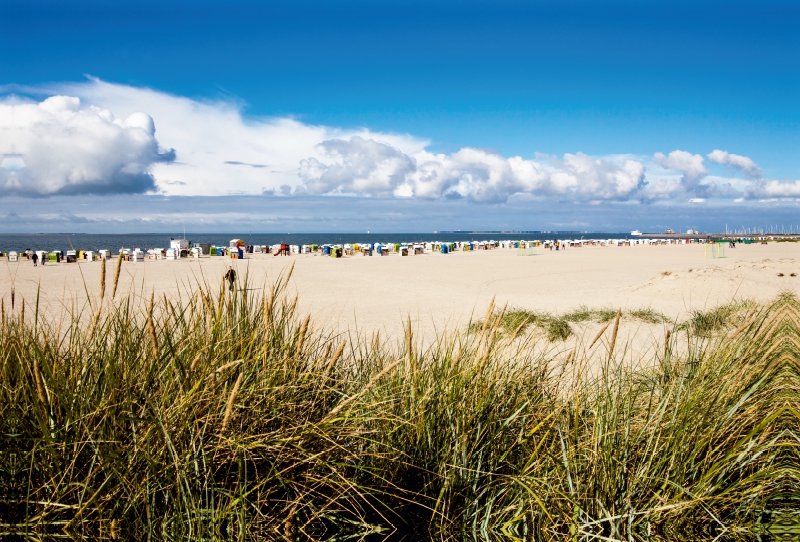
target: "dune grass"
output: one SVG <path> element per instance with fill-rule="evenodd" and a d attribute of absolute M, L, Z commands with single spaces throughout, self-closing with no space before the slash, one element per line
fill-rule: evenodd
<path fill-rule="evenodd" d="M 608 323 L 615 319 L 618 310 L 610 308 L 591 308 L 583 306 L 563 315 L 555 315 L 544 312 L 539 312 L 518 308 L 493 312 L 488 318 L 489 322 L 499 319 L 497 328 L 503 332 L 519 334 L 530 326 L 534 326 L 544 331 L 545 335 L 550 342 L 565 341 L 573 335 L 573 331 L 569 324 L 573 323 L 577 324 L 589 322 Z M 664 315 L 651 308 L 642 308 L 622 312 L 622 317 L 650 324 L 668 323 L 669 321 Z M 469 330 L 474 333 L 485 328 L 484 319 L 470 325 Z"/>
<path fill-rule="evenodd" d="M 757 307 L 738 328 L 676 358 L 669 343 L 660 355 L 636 370 L 617 364 L 611 354 L 599 377 L 589 377 L 579 353 L 535 348 L 536 336 L 512 336 L 530 318 L 525 315 L 495 319 L 470 332 L 443 335 L 423 350 L 408 327 L 404 340 L 388 347 L 377 337 L 342 336 L 326 332 L 296 310 L 296 300 L 284 296 L 285 278 L 261 291 L 240 285 L 231 292 L 203 287 L 179 303 L 162 298 L 108 297 L 89 320 L 77 318 L 63 327 L 4 311 L 0 325 L 0 510 L 0 532 L 22 538 L 64 537 L 118 540 L 374 539 L 388 535 L 411 540 L 689 540 L 752 539 L 798 532 L 798 371 L 800 304 L 788 293 L 767 306 Z"/>
<path fill-rule="evenodd" d="M 755 311 L 756 303 L 751 300 L 737 300 L 726 304 L 706 310 L 697 310 L 693 311 L 691 317 L 680 325 L 679 329 L 689 330 L 694 334 L 703 337 L 707 337 L 724 329 L 734 327 L 742 324 L 748 317 L 749 311 Z"/>

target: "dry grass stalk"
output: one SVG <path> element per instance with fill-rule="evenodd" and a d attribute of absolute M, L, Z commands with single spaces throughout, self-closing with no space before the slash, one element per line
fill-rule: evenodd
<path fill-rule="evenodd" d="M 408 365 L 411 371 L 412 377 L 416 382 L 417 370 L 416 363 L 413 350 L 413 335 L 410 317 L 409 314 L 407 318 L 406 335 L 406 347 L 407 351 L 406 353 Z"/>
<path fill-rule="evenodd" d="M 484 353 L 479 362 L 478 361 L 477 371 L 479 374 L 483 373 L 484 367 L 488 360 L 496 339 L 497 330 L 501 324 L 507 307 L 507 303 L 500 312 L 498 316 L 493 323 L 489 331 L 485 336 Z"/>
<path fill-rule="evenodd" d="M 152 290 L 147 311 L 147 321 L 148 331 L 150 335 L 151 343 L 151 349 L 154 360 L 159 360 L 159 351 L 157 335 L 153 317 L 154 305 L 154 293 Z"/>
<path fill-rule="evenodd" d="M 227 363 L 221 366 L 215 370 L 210 374 L 209 374 L 207 378 L 210 378 L 215 375 L 220 373 L 229 368 L 242 363 L 245 359 L 238 359 Z M 199 355 L 198 358 L 199 360 Z"/>
<path fill-rule="evenodd" d="M 304 343 L 308 329 L 310 321 L 310 315 L 307 315 L 301 327 L 298 338 L 297 345 L 295 351 L 297 355 L 302 354 Z"/>
<path fill-rule="evenodd" d="M 264 327 L 269 333 L 272 323 L 272 314 L 274 303 L 274 291 L 271 290 L 268 297 L 264 298 L 262 303 L 263 307 L 264 323 Z"/>
<path fill-rule="evenodd" d="M 668 328 L 665 335 L 664 350 L 664 359 L 667 359 L 669 352 L 669 341 L 671 336 L 671 332 Z"/>
<path fill-rule="evenodd" d="M 37 396 L 43 407 L 48 408 L 48 401 L 47 401 L 42 377 L 39 364 L 38 357 L 35 357 L 33 363 L 33 369 L 34 377 L 36 388 Z"/>
<path fill-rule="evenodd" d="M 205 310 L 207 321 L 210 324 L 214 319 L 214 312 L 213 305 L 210 292 L 206 293 L 202 293 L 201 295 L 203 306 Z"/>
<path fill-rule="evenodd" d="M 326 377 L 329 375 L 342 355 L 348 341 L 343 341 L 332 357 L 327 365 L 324 373 Z"/>
<path fill-rule="evenodd" d="M 104 298 L 106 285 L 106 262 L 104 258 L 101 259 L 100 276 L 100 303 L 102 304 Z"/>
<path fill-rule="evenodd" d="M 190 365 L 189 372 L 192 373 L 194 372 L 203 354 L 203 352 L 201 352 L 196 355 L 193 359 Z"/>
<path fill-rule="evenodd" d="M 124 258 L 122 251 L 119 252 L 117 259 L 117 264 L 116 264 L 112 290 L 112 299 L 114 298 L 117 290 L 120 273 L 121 272 L 122 262 Z"/>
<path fill-rule="evenodd" d="M 362 390 L 342 402 L 333 409 L 323 418 L 322 422 L 326 422 L 332 418 L 348 405 L 366 393 L 374 384 L 400 364 L 402 360 L 397 360 L 385 368 L 373 377 L 365 386 Z"/>
<path fill-rule="evenodd" d="M 91 337 L 95 337 L 95 332 L 101 316 L 102 312 L 102 305 L 99 305 L 96 311 L 91 324 L 89 336 Z"/>
<path fill-rule="evenodd" d="M 291 506 L 284 520 L 284 538 L 289 541 L 295 541 L 295 534 L 294 521 L 298 506 L 298 502 L 294 502 Z"/>
<path fill-rule="evenodd" d="M 512 341 L 517 338 L 517 337 L 522 330 L 527 326 L 529 322 L 526 320 L 522 320 L 515 330 L 513 332 L 510 338 L 510 341 Z"/>
<path fill-rule="evenodd" d="M 230 395 L 227 403 L 221 427 L 221 430 L 223 433 L 226 429 L 231 416 L 235 400 L 241 386 L 243 379 L 244 374 L 242 370 L 238 376 Z"/>
<path fill-rule="evenodd" d="M 613 356 L 616 341 L 618 333 L 619 326 L 619 322 L 621 317 L 621 309 L 619 309 L 615 318 L 611 341 L 609 348 L 608 361 L 610 362 Z"/>
<path fill-rule="evenodd" d="M 176 326 L 181 320 L 172 302 L 167 299 L 166 295 L 165 293 L 163 298 L 164 302 L 164 305 L 168 307 L 175 323 Z"/>
<path fill-rule="evenodd" d="M 613 322 L 609 321 L 604 325 L 595 337 L 590 344 L 588 348 L 591 349 L 603 335 L 608 328 L 611 324 Z"/>
<path fill-rule="evenodd" d="M 489 336 L 493 339 L 498 329 L 503 322 L 503 319 L 506 313 L 507 309 L 507 302 L 501 310 L 498 315 L 490 330 Z"/>
<path fill-rule="evenodd" d="M 735 338 L 744 331 L 752 325 L 757 319 L 754 315 L 756 308 L 754 307 L 748 314 L 744 320 L 743 324 L 736 329 L 731 335 L 729 341 Z"/>
<path fill-rule="evenodd" d="M 295 262 L 292 262 L 292 263 L 284 280 L 283 281 L 284 284 L 288 284 L 289 280 L 290 280 L 294 270 Z"/>
<path fill-rule="evenodd" d="M 217 308 L 216 314 L 216 318 L 220 318 L 223 313 L 223 309 L 225 301 L 226 295 L 225 283 L 225 279 L 223 279 L 220 284 Z"/>
<path fill-rule="evenodd" d="M 482 324 L 481 333 L 485 332 L 488 325 L 493 314 L 495 306 L 495 297 L 493 297 L 487 309 L 487 311 Z"/>

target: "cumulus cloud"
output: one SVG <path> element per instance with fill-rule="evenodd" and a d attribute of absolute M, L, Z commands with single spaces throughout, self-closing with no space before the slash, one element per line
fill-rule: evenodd
<path fill-rule="evenodd" d="M 654 153 L 654 158 L 657 164 L 666 169 L 677 171 L 682 173 L 681 183 L 685 191 L 689 193 L 694 193 L 700 196 L 708 194 L 708 188 L 702 185 L 701 182 L 709 173 L 705 167 L 703 157 L 700 155 L 681 150 L 675 150 L 666 155 L 660 152 Z"/>
<path fill-rule="evenodd" d="M 246 116 L 243 104 L 228 100 L 201 101 L 144 88 L 93 80 L 35 88 L 15 88 L 23 94 L 49 96 L 38 103 L 11 97 L 0 99 L 0 194 L 41 195 L 92 193 L 156 193 L 168 196 L 272 195 L 276 196 L 332 194 L 429 200 L 459 199 L 489 203 L 544 199 L 563 201 L 642 201 L 776 197 L 795 197 L 796 184 L 762 179 L 761 168 L 750 158 L 717 149 L 707 155 L 707 159 L 742 173 L 737 178 L 710 177 L 702 155 L 680 150 L 645 157 L 624 155 L 597 157 L 575 151 L 558 157 L 534 154 L 535 159 L 502 155 L 495 151 L 466 147 L 451 153 L 431 152 L 428 140 L 406 134 L 381 133 L 364 128 L 346 129 L 308 124 L 292 118 Z"/>
<path fill-rule="evenodd" d="M 800 180 L 785 182 L 764 179 L 755 184 L 748 192 L 748 197 L 753 198 L 787 198 L 800 197 Z"/>
<path fill-rule="evenodd" d="M 317 146 L 332 160 L 326 164 L 313 157 L 300 161 L 300 176 L 309 192 L 316 194 L 325 194 L 337 192 L 383 196 L 393 195 L 405 178 L 415 167 L 414 160 L 398 149 L 388 144 L 354 135 L 348 141 L 339 139 L 324 141 Z"/>
<path fill-rule="evenodd" d="M 86 82 L 34 89 L 39 91 L 66 93 L 123 116 L 136 111 L 146 111 L 158 122 L 158 140 L 162 145 L 176 149 L 175 162 L 155 164 L 151 171 L 160 192 L 169 195 L 193 195 L 214 196 L 236 194 L 284 193 L 283 185 L 294 191 L 301 183 L 297 172 L 301 162 L 309 157 L 322 159 L 327 151 L 318 145 L 327 140 L 357 136 L 383 141 L 407 153 L 419 151 L 428 144 L 428 140 L 400 134 L 376 133 L 363 128 L 348 130 L 307 124 L 291 118 L 257 117 L 243 115 L 242 104 L 231 101 L 200 101 L 147 88 L 109 83 L 94 78 Z"/>
<path fill-rule="evenodd" d="M 294 194 L 350 194 L 434 199 L 443 198 L 464 198 L 481 202 L 500 202 L 518 193 L 592 200 L 625 199 L 631 197 L 644 182 L 644 166 L 636 160 L 598 159 L 581 153 L 567 154 L 549 164 L 517 157 L 506 158 L 494 152 L 466 147 L 450 155 L 427 151 L 428 140 L 409 135 L 374 132 L 364 128 L 348 130 L 307 124 L 288 118 L 254 118 L 243 115 L 241 104 L 228 101 L 199 101 L 150 89 L 109 83 L 94 78 L 84 83 L 64 84 L 32 90 L 77 96 L 85 102 L 122 116 L 145 110 L 158 124 L 158 141 L 163 146 L 175 149 L 175 161 L 152 163 L 150 172 L 159 193 L 167 195 Z"/>
<path fill-rule="evenodd" d="M 751 158 L 744 156 L 730 153 L 717 149 L 706 155 L 711 161 L 731 168 L 740 172 L 748 179 L 760 179 L 762 175 L 762 170 Z"/>
<path fill-rule="evenodd" d="M 78 97 L 57 95 L 36 103 L 7 98 L 0 102 L 0 195 L 16 194 L 30 196 L 44 196 L 60 194 L 115 193 L 139 193 L 154 190 L 155 182 L 151 172 L 153 165 L 171 160 L 174 155 L 169 151 L 161 151 L 155 137 L 155 126 L 152 117 L 139 111 L 132 112 L 124 119 L 116 118 L 109 110 L 91 106 L 83 106 Z"/>
<path fill-rule="evenodd" d="M 427 199 L 450 198 L 465 198 L 478 202 L 504 202 L 512 195 L 521 193 L 542 196 L 560 196 L 590 200 L 625 200 L 644 184 L 644 166 L 639 161 L 627 160 L 620 164 L 593 158 L 581 153 L 564 155 L 562 159 L 553 159 L 550 166 L 518 157 L 506 158 L 495 152 L 465 147 L 452 154 L 435 154 L 424 150 L 407 154 L 387 143 L 354 136 L 348 140 L 341 139 L 325 141 L 318 146 L 327 155 L 322 159 L 310 157 L 301 162 L 300 176 L 307 191 L 315 194 L 348 193 L 376 196 L 414 197 Z"/>

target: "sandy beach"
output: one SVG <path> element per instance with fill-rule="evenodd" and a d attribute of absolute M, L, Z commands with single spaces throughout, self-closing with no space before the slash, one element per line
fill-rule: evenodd
<path fill-rule="evenodd" d="M 800 274 L 800 245 L 793 243 L 739 245 L 727 251 L 727 259 L 705 258 L 704 245 L 676 245 L 617 247 L 586 247 L 557 251 L 539 249 L 538 255 L 521 256 L 513 249 L 408 256 L 368 257 L 360 255 L 338 259 L 311 254 L 284 257 L 256 254 L 240 261 L 217 256 L 175 261 L 149 259 L 142 263 L 123 262 L 118 295 L 130 292 L 135 296 L 163 295 L 176 299 L 203 282 L 217 287 L 229 265 L 233 265 L 241 278 L 248 274 L 250 287 L 260 288 L 295 265 L 289 290 L 299 296 L 300 310 L 311 313 L 318 327 L 369 333 L 379 330 L 384 337 L 396 336 L 409 315 L 417 332 L 430 337 L 436 330 L 460 328 L 473 319 L 481 319 L 493 297 L 498 306 L 518 307 L 528 310 L 562 313 L 579 307 L 636 309 L 650 307 L 677 321 L 683 319 L 693 310 L 710 308 L 737 299 L 770 300 L 783 290 L 798 291 L 800 277 L 791 277 L 792 272 Z M 23 298 L 30 307 L 40 287 L 40 312 L 54 317 L 70 309 L 85 306 L 87 295 L 96 297 L 99 287 L 100 262 L 49 264 L 37 267 L 24 258 L 18 264 L 8 263 L 0 281 L 0 291 L 9 308 L 11 287 L 15 287 L 17 308 Z M 116 259 L 107 264 L 109 289 Z"/>

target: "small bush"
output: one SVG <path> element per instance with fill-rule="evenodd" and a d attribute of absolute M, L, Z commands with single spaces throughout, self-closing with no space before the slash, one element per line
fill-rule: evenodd
<path fill-rule="evenodd" d="M 645 308 L 628 311 L 626 314 L 645 323 L 654 324 L 666 323 L 669 321 L 667 317 L 651 308 Z"/>
<path fill-rule="evenodd" d="M 559 341 L 565 341 L 572 335 L 572 331 L 568 323 L 564 319 L 554 318 L 546 322 L 546 328 L 548 340 L 552 342 Z"/>
<path fill-rule="evenodd" d="M 592 320 L 595 318 L 596 312 L 584 305 L 583 305 L 569 313 L 566 314 L 561 318 L 566 321 L 575 323 L 579 323 Z"/>
<path fill-rule="evenodd" d="M 681 324 L 677 329 L 688 330 L 701 337 L 708 337 L 719 331 L 738 325 L 742 323 L 747 311 L 751 309 L 755 306 L 755 302 L 751 300 L 736 301 L 704 311 L 697 310 L 692 312 L 692 316 L 686 321 Z"/>

